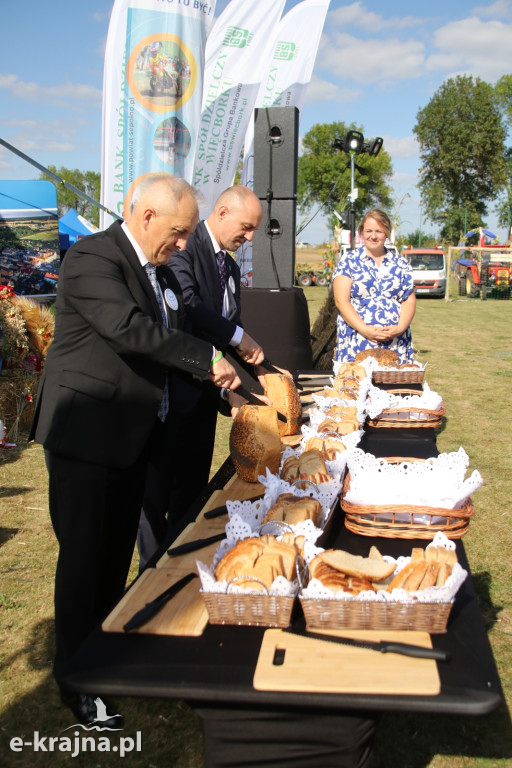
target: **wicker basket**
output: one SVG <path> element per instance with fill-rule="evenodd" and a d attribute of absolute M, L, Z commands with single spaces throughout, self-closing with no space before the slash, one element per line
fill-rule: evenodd
<path fill-rule="evenodd" d="M 296 600 L 296 596 L 284 596 L 264 594 L 256 594 L 222 593 L 207 592 L 200 590 L 207 608 L 210 624 L 221 624 L 286 628 L 291 622 L 292 611 Z"/>
<path fill-rule="evenodd" d="M 446 413 L 446 409 L 443 402 L 438 410 L 431 410 L 423 408 L 416 408 L 405 404 L 393 408 L 385 409 L 374 419 L 368 417 L 366 425 L 376 428 L 433 428 L 441 426 L 443 417 Z M 413 395 L 418 395 L 417 390 L 401 390 L 389 390 L 390 394 Z"/>
<path fill-rule="evenodd" d="M 360 505 L 349 502 L 345 498 L 350 486 L 350 474 L 346 473 L 342 490 L 341 506 L 345 514 L 345 525 L 348 530 L 361 535 L 413 539 L 433 539 L 437 531 L 441 531 L 450 539 L 461 538 L 467 531 L 470 520 L 475 511 L 470 499 L 466 499 L 460 509 L 450 509 L 411 505 Z M 419 459 L 389 457 L 386 461 L 394 463 L 409 461 L 423 461 Z"/>
<path fill-rule="evenodd" d="M 400 369 L 392 369 L 388 370 L 374 370 L 372 376 L 374 383 L 395 384 L 422 384 L 424 380 L 425 370 L 423 369 L 408 370 Z"/>
<path fill-rule="evenodd" d="M 357 600 L 317 599 L 300 596 L 300 601 L 306 620 L 307 629 L 365 629 L 408 630 L 425 631 L 429 633 L 445 633 L 453 602 L 424 602 L 406 603 L 367 601 Z"/>

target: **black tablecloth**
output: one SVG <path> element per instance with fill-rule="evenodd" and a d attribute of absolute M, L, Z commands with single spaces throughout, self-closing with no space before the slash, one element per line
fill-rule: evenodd
<path fill-rule="evenodd" d="M 207 768 L 234 766 L 314 766 L 361 767 L 366 765 L 368 745 L 362 734 L 371 735 L 375 726 L 375 713 L 386 710 L 474 715 L 489 713 L 503 701 L 500 682 L 471 579 L 470 574 L 457 595 L 449 620 L 447 633 L 432 635 L 433 646 L 449 651 L 452 659 L 438 664 L 442 691 L 436 696 L 307 693 L 307 707 L 304 697 L 295 693 L 255 691 L 252 681 L 263 635 L 264 628 L 208 625 L 201 637 L 186 637 L 105 633 L 98 629 L 85 643 L 67 668 L 64 681 L 71 690 L 105 694 L 166 697 L 186 700 L 196 708 L 204 723 Z M 437 455 L 434 429 L 390 430 L 367 430 L 361 446 L 378 456 L 406 456 L 424 458 Z M 329 546 L 342 548 L 357 554 L 367 555 L 370 545 L 375 544 L 381 552 L 394 556 L 409 555 L 413 546 L 426 546 L 425 540 L 365 537 L 350 533 L 344 526 L 342 511 L 338 508 L 329 536 Z M 208 492 L 223 486 L 234 470 L 228 459 L 212 482 Z M 457 554 L 460 564 L 469 571 L 463 542 L 457 541 Z M 293 622 L 298 629 L 305 626 L 299 610 Z"/>

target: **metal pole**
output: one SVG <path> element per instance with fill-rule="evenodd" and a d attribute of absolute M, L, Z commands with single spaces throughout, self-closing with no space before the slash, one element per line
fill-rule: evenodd
<path fill-rule="evenodd" d="M 355 202 L 354 198 L 355 180 L 355 153 L 350 151 L 351 186 L 351 194 L 350 217 L 351 239 L 351 249 L 355 248 L 355 233 L 356 229 L 355 222 Z"/>
<path fill-rule="evenodd" d="M 120 216 L 111 210 L 95 200 L 84 192 L 73 185 L 67 182 L 62 178 L 47 168 L 25 154 L 3 139 L 0 138 L 0 144 L 41 171 L 53 178 L 61 184 L 92 204 L 114 217 L 115 219 L 122 220 Z"/>

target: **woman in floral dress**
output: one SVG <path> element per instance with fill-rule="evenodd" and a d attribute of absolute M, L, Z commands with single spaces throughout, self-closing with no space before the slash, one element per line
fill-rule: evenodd
<path fill-rule="evenodd" d="M 386 249 L 385 242 L 391 233 L 391 223 L 388 216 L 382 211 L 375 209 L 366 213 L 357 230 L 365 245 L 350 252 L 340 259 L 333 276 L 333 287 L 334 297 L 339 314 L 337 321 L 337 344 L 335 360 L 342 362 L 353 361 L 357 353 L 368 348 L 380 347 L 392 349 L 398 353 L 400 364 L 413 361 L 413 352 L 410 325 L 415 312 L 415 295 L 411 268 L 407 259 Z"/>

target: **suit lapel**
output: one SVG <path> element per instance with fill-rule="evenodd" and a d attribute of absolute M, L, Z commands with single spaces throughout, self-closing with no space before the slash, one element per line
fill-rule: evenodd
<path fill-rule="evenodd" d="M 110 229 L 117 244 L 124 256 L 128 264 L 129 269 L 126 270 L 126 277 L 128 286 L 142 310 L 155 319 L 160 319 L 160 312 L 156 298 L 153 289 L 149 280 L 130 241 L 122 229 L 119 222 L 114 222 Z"/>

